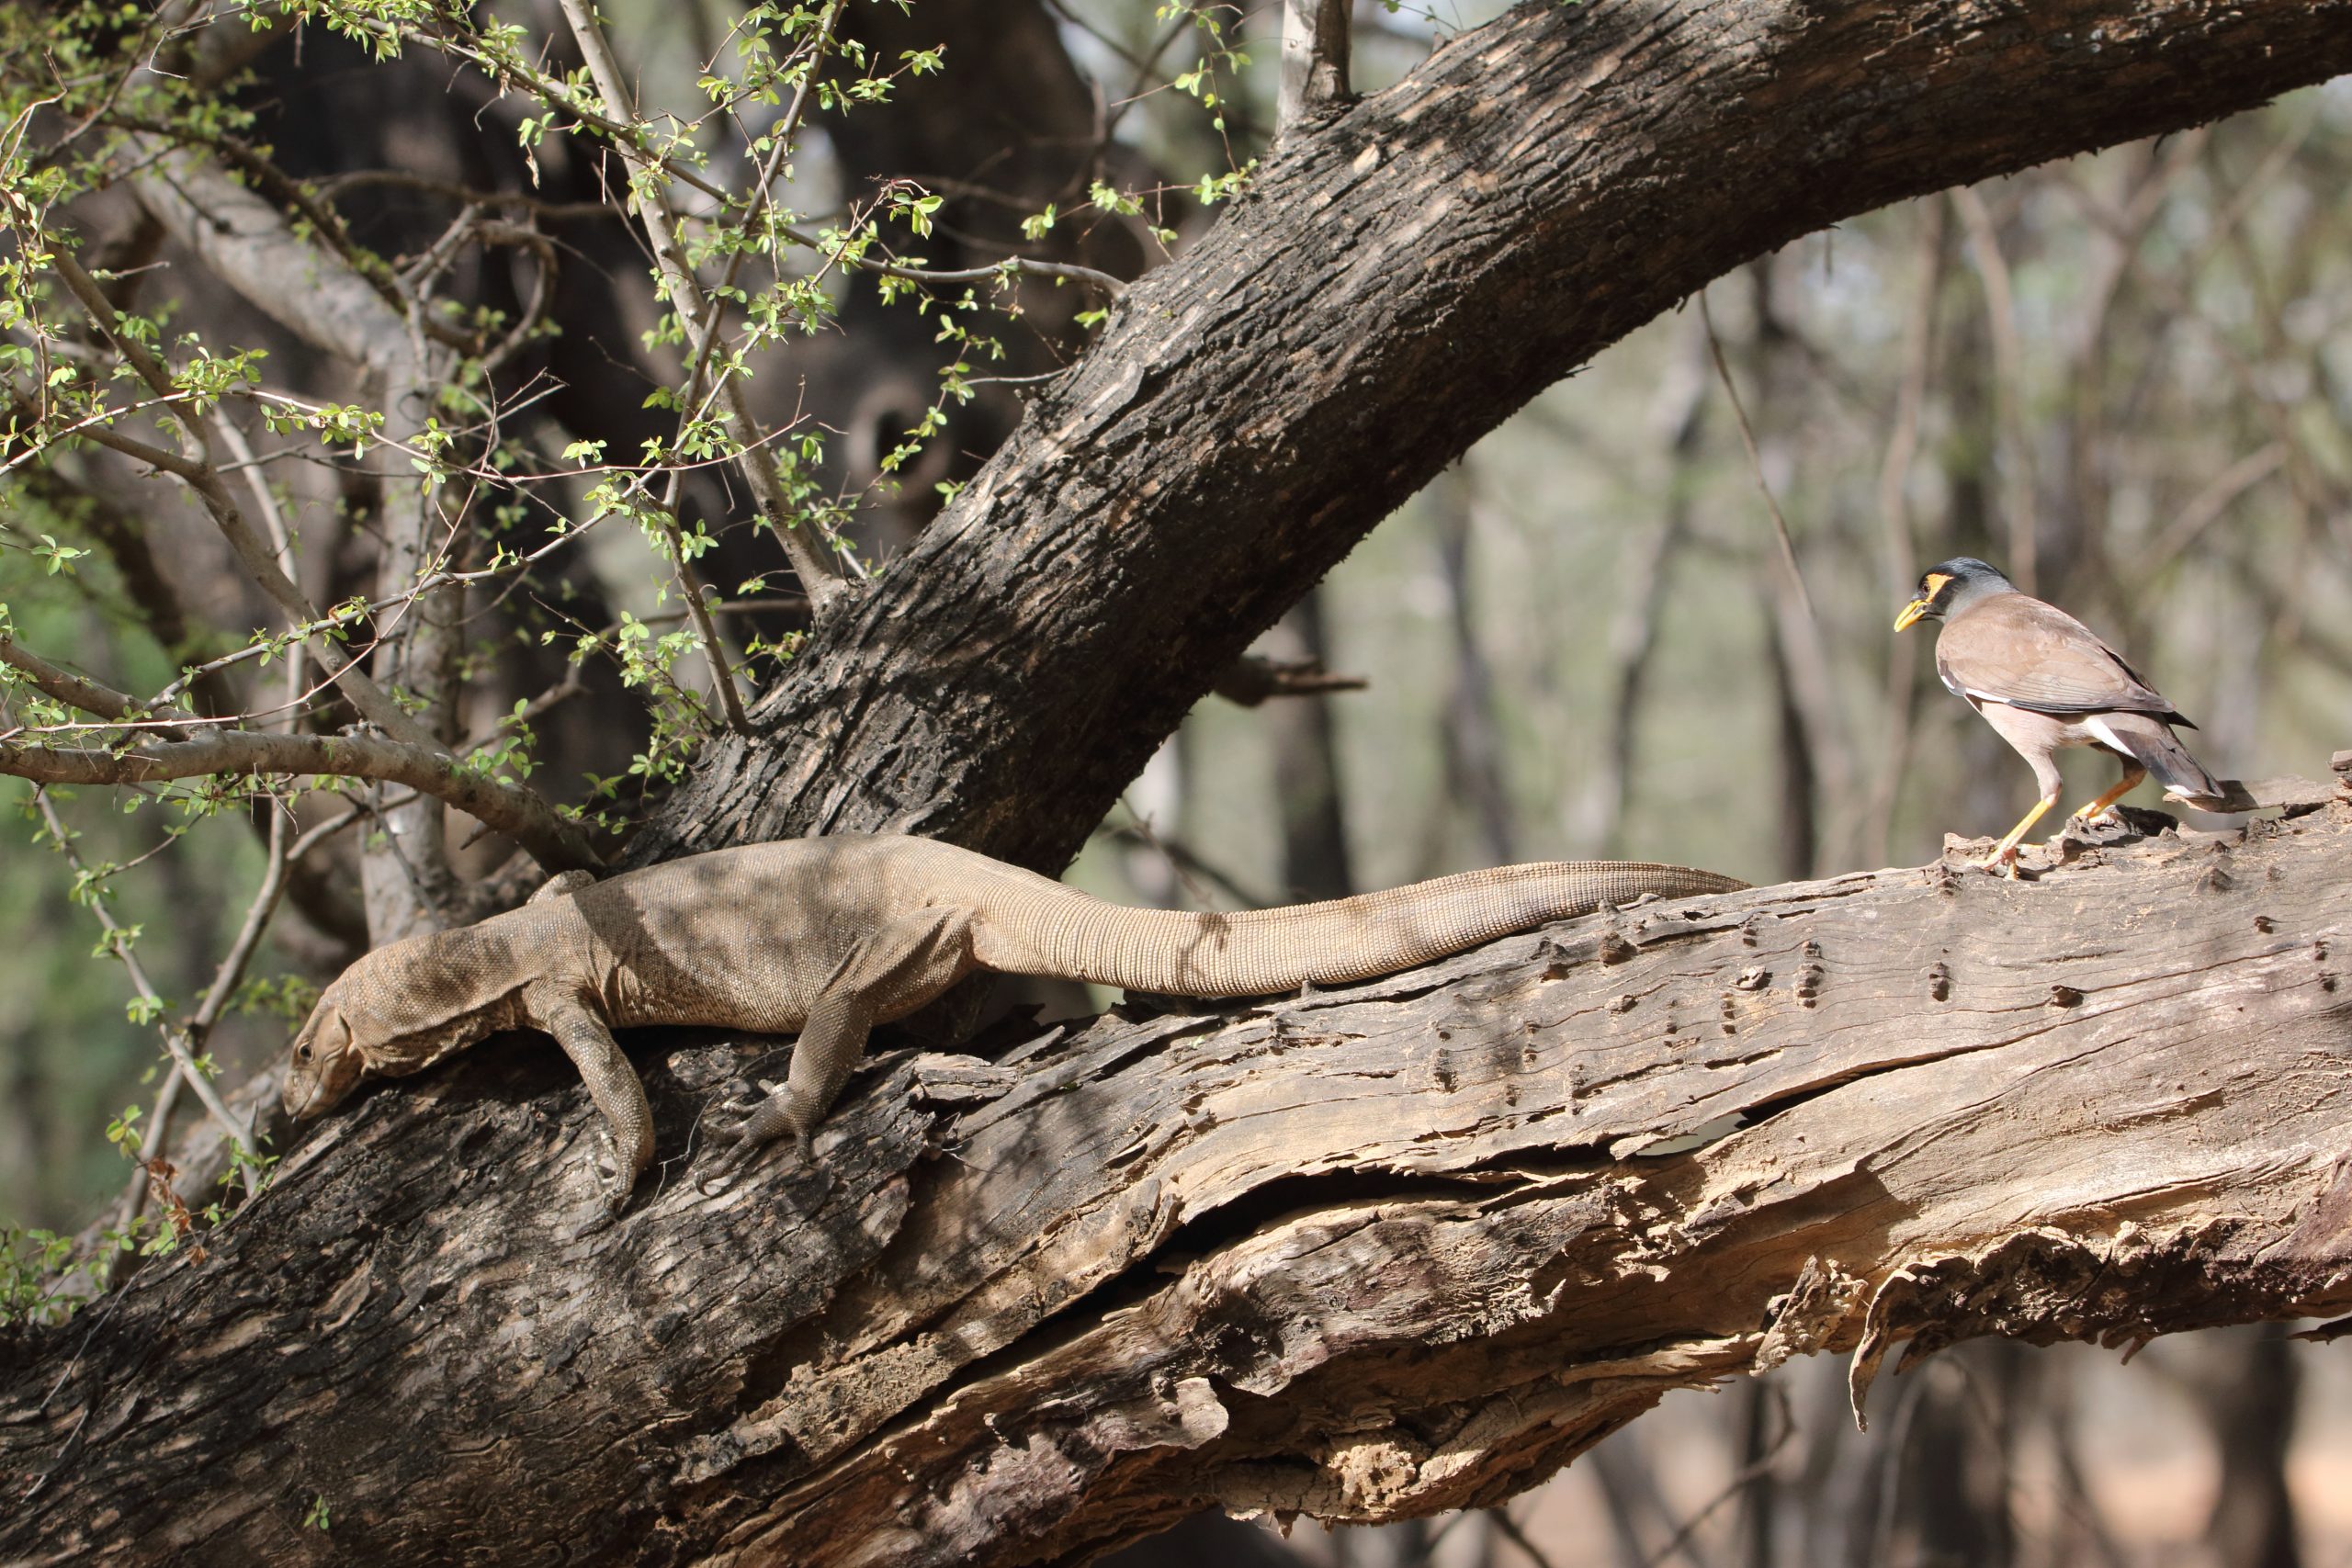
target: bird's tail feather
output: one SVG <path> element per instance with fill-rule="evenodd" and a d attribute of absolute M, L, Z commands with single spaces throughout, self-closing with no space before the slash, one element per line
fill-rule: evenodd
<path fill-rule="evenodd" d="M 2112 716 L 2107 720 L 2113 740 L 2162 785 L 2167 795 L 2191 803 L 2225 797 L 2223 787 L 2162 722 L 2143 715 Z"/>

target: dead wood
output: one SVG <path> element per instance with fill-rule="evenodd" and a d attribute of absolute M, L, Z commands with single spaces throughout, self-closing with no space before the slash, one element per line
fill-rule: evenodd
<path fill-rule="evenodd" d="M 1368 1521 L 1498 1500 L 1532 1484 L 1661 1396 L 1817 1351 L 1852 1352 L 1855 1379 L 1972 1335 L 2120 1343 L 2211 1323 L 2336 1313 L 2352 1301 L 2352 993 L 2342 983 L 2352 929 L 2352 805 L 2232 835 L 2094 849 L 2028 883 L 1934 865 L 1637 908 L 1508 939 L 1431 968 L 1349 988 L 1202 1015 L 1111 1017 L 1023 1042 L 1000 1061 L 902 1053 L 874 1065 L 819 1142 L 814 1171 L 770 1159 L 724 1195 L 696 1191 L 695 1112 L 757 1048 L 640 1037 L 665 1167 L 659 1189 L 596 1232 L 585 1094 L 545 1041 L 491 1042 L 451 1070 L 376 1091 L 289 1160 L 277 1183 L 207 1248 L 148 1271 L 77 1323 L 9 1345 L 0 1376 L 1 1562 L 485 1561 L 1013 1563 L 1078 1559 L 1209 1504 Z"/>

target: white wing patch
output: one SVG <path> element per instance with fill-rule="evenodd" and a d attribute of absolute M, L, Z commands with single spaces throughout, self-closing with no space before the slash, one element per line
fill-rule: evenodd
<path fill-rule="evenodd" d="M 2097 715 L 2085 715 L 2081 720 L 2082 725 L 2102 743 L 2126 757 L 2136 759 L 2134 750 L 2120 738 L 2103 716 Z"/>

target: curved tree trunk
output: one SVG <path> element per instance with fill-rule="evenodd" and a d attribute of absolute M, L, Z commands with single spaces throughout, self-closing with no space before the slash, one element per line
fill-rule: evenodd
<path fill-rule="evenodd" d="M 198 1258 L 149 1270 L 85 1320 L 16 1348 L 0 1391 L 0 1468 L 15 1476 L 0 1561 L 108 1553 L 115 1562 L 530 1560 L 899 1564 L 1046 1562 L 1104 1549 L 1207 1505 L 1373 1521 L 1504 1499 L 1679 1387 L 1711 1382 L 1815 1350 L 1852 1350 L 1856 1399 L 1884 1359 L 1982 1334 L 2121 1343 L 2212 1322 L 2333 1313 L 2352 1300 L 2352 989 L 2342 984 L 2352 928 L 2352 804 L 2250 835 L 2099 850 L 2032 883 L 1934 865 L 1639 908 L 1518 936 L 1404 976 L 1208 1015 L 1108 1019 L 1027 1042 L 1001 1061 L 902 1054 L 875 1065 L 818 1141 L 813 1170 L 772 1156 L 724 1195 L 697 1191 L 696 1108 L 752 1048 L 640 1041 L 663 1161 L 657 1189 L 597 1231 L 586 1098 L 551 1045 L 502 1041 L 334 1121 Z"/>
<path fill-rule="evenodd" d="M 1086 358 L 1035 402 L 1010 442 L 880 581 L 814 636 L 755 711 L 756 734 L 721 739 L 634 852 L 639 863 L 738 842 L 830 830 L 897 827 L 1057 870 L 1184 713 L 1272 621 L 1408 495 L 1535 393 L 1721 273 L 1813 230 L 1898 199 L 2216 117 L 2352 67 L 2352 0 L 1977 0 L 1824 6 L 1808 0 L 1650 0 L 1606 6 L 1532 5 L 1452 40 L 1396 86 L 1289 133 L 1232 210 L 1183 257 L 1134 285 Z"/>

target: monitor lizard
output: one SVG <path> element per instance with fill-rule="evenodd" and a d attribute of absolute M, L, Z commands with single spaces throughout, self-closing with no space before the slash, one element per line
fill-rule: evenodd
<path fill-rule="evenodd" d="M 1713 873 L 1646 863 L 1539 863 L 1461 874 L 1362 897 L 1235 914 L 1123 908 L 963 848 L 905 835 L 842 835 L 776 841 L 697 854 L 596 882 L 582 872 L 557 877 L 523 907 L 468 927 L 411 937 L 363 955 L 325 988 L 291 1046 L 283 1102 L 298 1120 L 323 1114 L 367 1078 L 410 1075 L 499 1030 L 527 1027 L 551 1035 L 577 1066 L 603 1119 L 600 1183 L 608 1208 L 617 1212 L 653 1155 L 650 1112 L 641 1082 L 612 1038 L 616 1027 L 699 1024 L 797 1035 L 786 1081 L 736 1126 L 732 1162 L 787 1133 L 801 1151 L 846 1082 L 873 1026 L 906 1017 L 976 970 L 1047 976 L 1189 998 L 1254 997 L 1363 979 L 1408 968 L 1503 935 L 1651 895 L 1679 897 L 1738 890 L 1747 885 Z"/>

